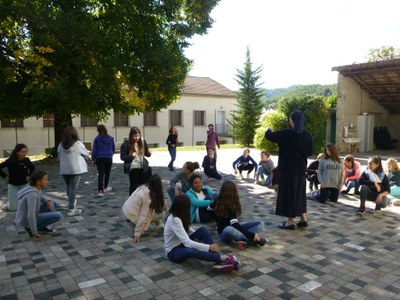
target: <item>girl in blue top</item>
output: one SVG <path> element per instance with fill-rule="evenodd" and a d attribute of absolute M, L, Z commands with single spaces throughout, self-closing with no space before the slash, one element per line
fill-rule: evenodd
<path fill-rule="evenodd" d="M 98 136 L 94 139 L 93 146 L 92 157 L 93 165 L 97 166 L 98 172 L 98 196 L 103 198 L 105 190 L 111 190 L 111 187 L 108 186 L 112 164 L 112 159 L 115 152 L 115 145 L 114 138 L 109 135 L 105 125 L 101 124 L 97 126 Z"/>
<path fill-rule="evenodd" d="M 243 180 L 242 171 L 245 170 L 249 173 L 247 173 L 247 178 L 249 178 L 249 175 L 254 169 L 256 174 L 258 167 L 258 165 L 256 161 L 249 155 L 250 151 L 248 148 L 244 148 L 243 155 L 237 158 L 232 164 L 234 171 L 235 174 L 239 173 Z"/>
<path fill-rule="evenodd" d="M 212 219 L 207 210 L 207 207 L 211 204 L 211 200 L 215 199 L 218 195 L 212 191 L 208 186 L 202 186 L 202 177 L 198 174 L 194 174 L 190 180 L 191 187 L 186 193 L 189 198 L 191 202 L 191 207 L 190 212 L 191 218 L 191 222 L 199 222 L 203 223 L 210 222 Z"/>

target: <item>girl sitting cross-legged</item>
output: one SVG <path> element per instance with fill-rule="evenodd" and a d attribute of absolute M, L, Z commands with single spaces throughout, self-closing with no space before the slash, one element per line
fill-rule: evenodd
<path fill-rule="evenodd" d="M 195 231 L 191 230 L 190 225 L 190 201 L 187 195 L 181 194 L 176 196 L 170 208 L 168 217 L 167 217 L 164 229 L 164 246 L 166 254 L 169 260 L 175 263 L 181 263 L 190 258 L 197 259 L 216 263 L 212 268 L 215 272 L 229 272 L 239 269 L 241 264 L 234 256 L 223 254 L 219 252 L 220 248 L 219 245 L 214 243 L 209 230 L 205 227 L 201 227 Z"/>
<path fill-rule="evenodd" d="M 198 222 L 203 223 L 212 222 L 212 217 L 211 217 L 207 208 L 211 203 L 211 201 L 217 197 L 217 194 L 213 192 L 211 188 L 207 186 L 203 186 L 202 182 L 202 178 L 200 174 L 194 174 L 190 180 L 190 184 L 191 188 L 186 192 L 190 200 L 191 204 L 190 215 L 191 213 L 191 223 Z"/>
<path fill-rule="evenodd" d="M 221 187 L 219 195 L 216 200 L 212 202 L 208 209 L 215 220 L 217 224 L 217 228 L 221 241 L 229 244 L 241 250 L 247 247 L 248 244 L 263 246 L 267 241 L 266 239 L 261 237 L 258 233 L 264 229 L 264 222 L 258 220 L 240 224 L 238 218 L 242 212 L 236 185 L 231 181 L 225 181 Z"/>

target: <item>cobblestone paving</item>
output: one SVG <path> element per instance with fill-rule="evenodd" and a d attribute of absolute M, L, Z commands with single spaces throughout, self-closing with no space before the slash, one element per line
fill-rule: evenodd
<path fill-rule="evenodd" d="M 399 207 L 390 207 L 379 213 L 372 213 L 374 205 L 367 202 L 367 213 L 362 216 L 357 216 L 358 199 L 351 195 L 340 198 L 338 203 L 321 204 L 308 200 L 309 228 L 290 231 L 280 230 L 277 226 L 284 219 L 274 215 L 275 195 L 273 191 L 264 187 L 254 185 L 252 179 L 241 180 L 231 174 L 231 161 L 241 154 L 241 150 L 218 150 L 218 163 L 223 174 L 223 180 L 234 180 L 238 186 L 244 211 L 242 220 L 263 219 L 266 225 L 264 235 L 270 242 L 262 248 L 250 247 L 242 252 L 226 245 L 222 246 L 222 253 L 233 253 L 243 262 L 240 271 L 227 274 L 215 274 L 210 271 L 211 264 L 193 260 L 180 264 L 172 264 L 164 255 L 162 230 L 151 228 L 143 236 L 140 244 L 132 244 L 133 226 L 122 219 L 120 209 L 128 194 L 128 177 L 122 174 L 122 165 L 116 158 L 112 171 L 110 185 L 114 188 L 101 199 L 96 196 L 96 171 L 93 167 L 83 176 L 79 190 L 78 206 L 84 211 L 81 216 L 67 217 L 65 211 L 63 219 L 55 226 L 57 233 L 42 236 L 42 241 L 36 242 L 29 239 L 22 228 L 14 225 L 15 213 L 0 212 L 0 299 L 211 299 L 400 299 L 400 244 Z M 66 203 L 64 182 L 58 172 L 58 163 L 54 161 L 41 161 L 36 168 L 48 170 L 50 182 L 45 192 Z M 154 173 L 160 174 L 165 184 L 177 173 L 169 171 L 167 167 L 169 157 L 167 152 L 154 152 L 150 161 Z M 177 166 L 181 166 L 185 160 L 202 160 L 203 152 L 178 152 Z M 4 207 L 6 196 L 6 185 L 0 182 L 0 203 Z M 218 192 L 221 182 L 213 181 L 207 184 Z M 215 226 L 208 224 L 214 235 L 217 242 Z M 365 165 L 365 158 L 359 158 L 361 162 Z M 258 153 L 252 156 L 258 161 Z"/>

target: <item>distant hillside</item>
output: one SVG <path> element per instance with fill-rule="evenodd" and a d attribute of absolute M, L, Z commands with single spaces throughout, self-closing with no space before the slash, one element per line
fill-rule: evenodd
<path fill-rule="evenodd" d="M 336 92 L 337 87 L 336 84 L 328 85 L 324 85 L 315 84 L 311 85 L 297 85 L 286 88 L 270 89 L 265 89 L 265 93 L 264 104 L 265 108 L 270 109 L 275 109 L 280 98 L 284 96 L 286 97 L 296 95 L 308 94 L 315 95 L 329 96 Z"/>

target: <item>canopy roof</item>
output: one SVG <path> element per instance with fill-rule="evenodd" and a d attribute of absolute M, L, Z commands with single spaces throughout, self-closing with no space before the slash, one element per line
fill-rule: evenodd
<path fill-rule="evenodd" d="M 338 71 L 342 76 L 349 77 L 352 79 L 368 92 L 370 98 L 374 99 L 391 113 L 400 113 L 400 59 L 394 59 L 392 60 L 388 60 L 373 62 L 349 65 L 333 67 L 331 71 Z"/>

